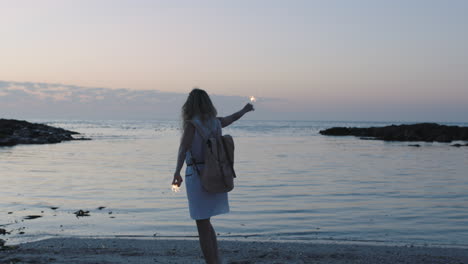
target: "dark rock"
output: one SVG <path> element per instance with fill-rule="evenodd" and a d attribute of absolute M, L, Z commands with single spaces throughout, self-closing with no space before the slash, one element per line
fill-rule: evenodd
<path fill-rule="evenodd" d="M 388 141 L 404 141 L 445 142 L 451 142 L 455 140 L 459 140 L 468 141 L 468 127 L 452 126 L 441 125 L 434 123 L 417 123 L 419 124 L 399 125 L 393 125 L 382 127 L 370 127 L 366 128 L 348 127 L 335 127 L 320 131 L 319 133 L 323 135 L 340 136 L 356 136 L 365 139 L 373 138 L 374 139 Z"/>
<path fill-rule="evenodd" d="M 27 215 L 29 216 L 25 216 L 24 219 L 26 220 L 30 220 L 42 217 L 41 215 Z"/>
<path fill-rule="evenodd" d="M 327 135 L 333 135 L 337 136 L 346 135 L 350 135 L 351 133 L 350 129 L 345 127 L 334 127 L 326 130 Z M 322 134 L 322 131 L 319 132 Z"/>
<path fill-rule="evenodd" d="M 0 228 L 0 235 L 4 235 L 11 234 L 5 230 L 6 229 Z"/>
<path fill-rule="evenodd" d="M 75 138 L 71 135 L 78 135 L 78 132 L 71 131 L 42 124 L 31 123 L 26 121 L 4 119 L 0 119 L 0 146 L 12 146 L 20 144 L 42 144 L 59 143 L 63 141 L 78 140 L 83 140 L 87 138 Z"/>
<path fill-rule="evenodd" d="M 74 214 L 78 217 L 90 216 L 89 211 L 77 210 L 79 211 L 74 212 Z"/>
<path fill-rule="evenodd" d="M 101 206 L 96 209 L 101 210 L 107 207 L 105 207 L 105 206 Z"/>
<path fill-rule="evenodd" d="M 415 147 L 419 147 L 422 145 L 418 144 L 410 144 L 408 146 Z"/>

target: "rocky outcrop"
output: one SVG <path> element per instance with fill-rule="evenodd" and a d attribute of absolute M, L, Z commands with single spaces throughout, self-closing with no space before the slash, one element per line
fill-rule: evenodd
<path fill-rule="evenodd" d="M 468 141 L 468 127 L 452 126 L 441 125 L 434 123 L 417 123 L 419 124 L 399 125 L 393 125 L 382 127 L 370 127 L 366 128 L 348 127 L 335 127 L 320 131 L 319 133 L 323 135 L 340 136 L 348 136 L 350 135 L 360 137 L 364 139 L 375 139 L 389 141 L 414 141 L 437 142 L 451 142 L 457 140 Z"/>
<path fill-rule="evenodd" d="M 85 140 L 88 138 L 75 138 L 71 135 L 78 135 L 78 132 L 71 131 L 42 124 L 31 123 L 26 121 L 13 120 L 7 119 L 0 119 L 0 146 L 12 146 L 20 144 L 43 144 L 58 143 L 63 141 L 78 140 Z"/>

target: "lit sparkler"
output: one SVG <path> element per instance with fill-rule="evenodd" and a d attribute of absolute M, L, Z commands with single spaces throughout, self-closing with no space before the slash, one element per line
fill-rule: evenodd
<path fill-rule="evenodd" d="M 172 187 L 172 191 L 177 193 L 178 192 L 180 191 L 180 187 L 175 184 L 173 184 Z"/>
<path fill-rule="evenodd" d="M 255 96 L 250 96 L 249 98 L 251 103 L 257 102 L 255 101 L 257 100 Z"/>

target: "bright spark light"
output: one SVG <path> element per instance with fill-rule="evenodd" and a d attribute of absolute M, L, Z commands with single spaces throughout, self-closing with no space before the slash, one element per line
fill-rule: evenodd
<path fill-rule="evenodd" d="M 172 186 L 172 191 L 175 192 L 179 192 L 180 191 L 180 187 L 174 184 Z"/>
<path fill-rule="evenodd" d="M 250 96 L 250 102 L 254 103 L 255 101 L 256 103 L 256 99 L 255 96 Z"/>

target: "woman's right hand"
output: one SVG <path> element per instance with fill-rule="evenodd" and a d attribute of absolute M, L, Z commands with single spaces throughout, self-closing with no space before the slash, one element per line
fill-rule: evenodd
<path fill-rule="evenodd" d="M 255 110 L 252 104 L 250 103 L 248 103 L 244 106 L 243 111 L 247 113 L 248 112 L 253 111 Z"/>
<path fill-rule="evenodd" d="M 172 183 L 172 185 L 178 185 L 176 186 L 180 187 L 182 182 L 183 182 L 182 175 L 181 177 L 180 173 L 175 173 L 174 176 Z"/>

